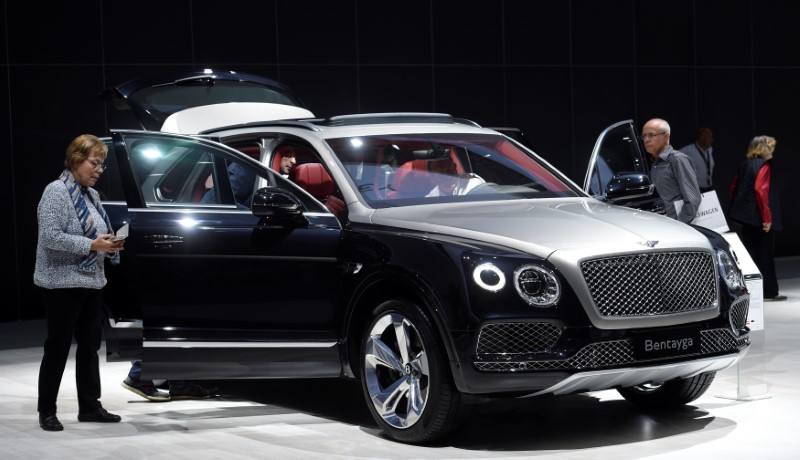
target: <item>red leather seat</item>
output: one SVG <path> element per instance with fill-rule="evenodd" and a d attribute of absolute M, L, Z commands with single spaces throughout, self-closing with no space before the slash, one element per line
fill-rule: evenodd
<path fill-rule="evenodd" d="M 426 160 L 411 160 L 404 163 L 396 170 L 391 189 L 386 195 L 386 199 L 423 197 L 429 193 L 434 187 L 427 170 L 427 164 Z"/>
<path fill-rule="evenodd" d="M 246 154 L 252 158 L 256 160 L 260 160 L 261 149 L 260 145 L 256 144 L 250 144 L 246 145 L 235 147 L 240 151 Z"/>
<path fill-rule="evenodd" d="M 339 198 L 334 195 L 336 189 L 335 184 L 330 176 L 321 163 L 304 163 L 296 166 L 292 173 L 291 179 L 310 194 L 322 202 L 333 214 L 337 214 L 347 208 L 345 203 Z"/>

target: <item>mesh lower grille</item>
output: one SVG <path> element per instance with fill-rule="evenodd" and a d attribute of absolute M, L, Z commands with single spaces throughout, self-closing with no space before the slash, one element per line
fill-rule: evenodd
<path fill-rule="evenodd" d="M 717 297 L 717 286 L 712 255 L 704 252 L 653 252 L 585 261 L 580 266 L 591 294 L 600 314 L 606 317 L 627 317 L 660 315 L 704 309 L 715 305 Z"/>
<path fill-rule="evenodd" d="M 732 328 L 735 334 L 746 325 L 747 319 L 749 312 L 749 296 L 740 299 L 732 305 L 729 317 Z"/>
<path fill-rule="evenodd" d="M 632 342 L 629 339 L 596 343 L 588 345 L 580 350 L 570 358 L 562 360 L 532 361 L 504 361 L 500 362 L 476 361 L 474 364 L 478 370 L 489 372 L 508 372 L 554 370 L 587 370 L 642 363 L 656 363 L 661 360 L 639 361 L 634 359 Z M 714 329 L 701 332 L 701 352 L 698 356 L 737 351 L 748 343 L 748 336 L 735 337 L 729 329 Z"/>
<path fill-rule="evenodd" d="M 483 327 L 479 336 L 477 350 L 477 354 L 525 354 L 547 352 L 557 341 L 561 334 L 561 328 L 553 323 L 543 322 L 524 322 L 520 323 L 500 323 L 488 324 Z"/>

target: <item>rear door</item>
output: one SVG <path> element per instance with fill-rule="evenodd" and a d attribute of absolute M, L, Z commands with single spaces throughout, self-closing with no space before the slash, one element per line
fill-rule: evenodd
<path fill-rule="evenodd" d="M 342 315 L 337 308 L 338 288 L 336 255 L 341 228 L 336 218 L 288 181 L 240 153 L 214 142 L 182 136 L 140 131 L 122 131 L 111 133 L 127 201 L 130 234 L 125 244 L 126 263 L 130 263 L 131 290 L 141 311 L 143 339 L 143 377 L 148 378 L 210 378 L 338 376 L 340 371 L 336 331 Z M 248 198 L 241 199 L 229 174 L 234 163 L 240 175 L 245 174 L 250 196 L 258 187 L 275 186 L 295 195 L 304 212 L 302 221 L 285 222 L 277 218 L 259 218 L 250 211 Z"/>

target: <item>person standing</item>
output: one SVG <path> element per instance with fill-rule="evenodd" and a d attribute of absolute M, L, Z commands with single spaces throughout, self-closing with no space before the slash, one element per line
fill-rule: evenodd
<path fill-rule="evenodd" d="M 702 127 L 697 130 L 694 142 L 678 149 L 689 157 L 694 167 L 698 184 L 702 193 L 709 191 L 714 190 L 713 181 L 714 158 L 713 157 L 713 133 L 710 128 Z"/>
<path fill-rule="evenodd" d="M 659 195 L 664 202 L 666 215 L 685 223 L 689 223 L 694 219 L 702 198 L 693 167 L 691 161 L 687 155 L 673 148 L 670 144 L 670 126 L 664 119 L 655 118 L 648 121 L 643 127 L 641 136 L 646 150 L 654 159 L 650 173 L 651 179 Z M 674 202 L 683 200 L 683 205 L 678 213 Z"/>
<path fill-rule="evenodd" d="M 774 260 L 775 232 L 782 230 L 778 189 L 775 185 L 772 164 L 773 153 L 776 145 L 775 138 L 763 135 L 754 137 L 750 142 L 745 160 L 729 186 L 730 204 L 727 214 L 730 219 L 740 225 L 737 231 L 743 244 L 753 259 L 762 275 L 763 281 L 763 293 L 765 301 L 782 301 L 787 299 L 785 295 L 780 295 Z"/>
<path fill-rule="evenodd" d="M 100 403 L 101 389 L 98 352 L 102 337 L 101 313 L 102 289 L 106 284 L 104 265 L 106 259 L 119 264 L 119 251 L 123 249 L 123 241 L 111 241 L 114 235 L 109 219 L 102 206 L 98 192 L 92 188 L 104 171 L 108 147 L 94 135 L 83 134 L 75 138 L 67 147 L 64 169 L 58 178 L 46 186 L 37 208 L 38 236 L 33 284 L 40 287 L 46 316 L 47 332 L 38 380 L 38 401 L 39 425 L 46 431 L 62 431 L 63 426 L 58 419 L 56 401 L 73 338 L 77 341 L 76 359 L 76 381 L 80 422 L 119 422 L 122 417 L 107 412 Z"/>

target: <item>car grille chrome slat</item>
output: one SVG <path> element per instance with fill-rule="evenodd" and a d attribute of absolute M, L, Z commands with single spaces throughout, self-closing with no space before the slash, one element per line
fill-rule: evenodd
<path fill-rule="evenodd" d="M 653 364 L 666 359 L 642 360 L 635 360 L 633 352 L 632 340 L 626 339 L 589 344 L 567 359 L 559 360 L 539 360 L 521 361 L 517 360 L 491 361 L 482 360 L 474 363 L 475 367 L 480 371 L 491 372 L 510 372 L 556 370 L 583 370 L 604 368 L 642 363 Z M 671 359 L 736 351 L 741 349 L 750 342 L 747 336 L 737 337 L 729 329 L 714 329 L 701 332 L 701 352 L 697 354 L 690 354 L 668 358 Z"/>
<path fill-rule="evenodd" d="M 652 252 L 648 253 L 588 260 L 581 263 L 581 270 L 599 314 L 604 317 L 629 317 L 664 315 L 705 309 L 717 305 L 717 287 L 712 254 L 703 252 Z"/>

